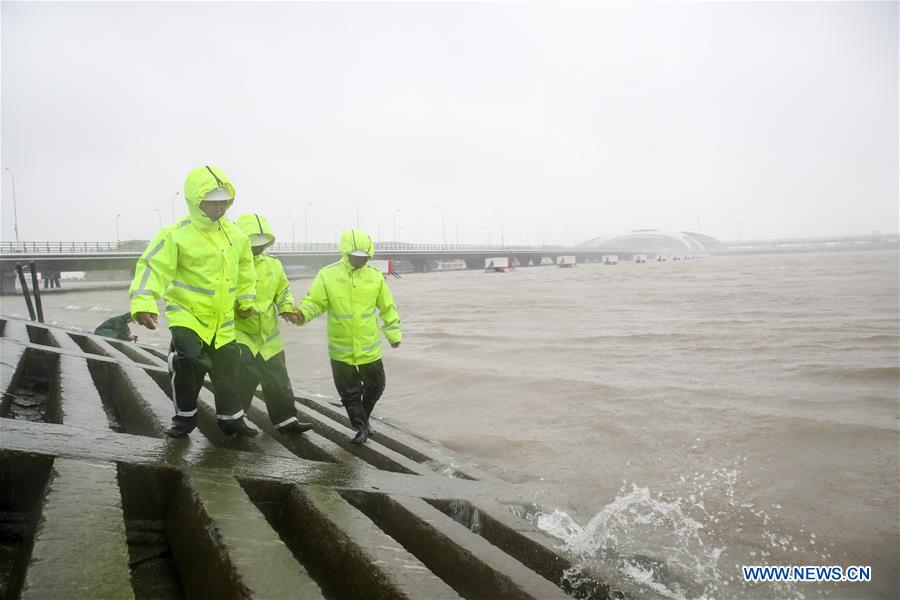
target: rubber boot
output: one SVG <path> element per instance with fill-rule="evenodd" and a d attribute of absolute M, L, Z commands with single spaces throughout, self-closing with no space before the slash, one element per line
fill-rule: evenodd
<path fill-rule="evenodd" d="M 346 411 L 352 428 L 357 432 L 351 440 L 352 443 L 361 444 L 367 441 L 368 437 L 366 413 L 361 403 L 357 402 L 350 405 L 345 406 Z"/>
<path fill-rule="evenodd" d="M 218 423 L 219 429 L 227 436 L 236 438 L 239 437 L 254 437 L 258 435 L 259 431 L 249 426 L 242 417 L 229 423 L 221 420 Z"/>
<path fill-rule="evenodd" d="M 277 430 L 284 435 L 299 435 L 303 433 L 312 429 L 312 424 L 306 423 L 302 423 L 298 421 L 294 421 L 289 424 Z"/>
<path fill-rule="evenodd" d="M 371 404 L 364 399 L 363 402 L 363 408 L 365 412 L 366 417 L 366 421 L 367 437 L 373 437 L 376 433 L 371 424 L 371 414 L 374 408 L 375 403 L 371 403 Z"/>
<path fill-rule="evenodd" d="M 171 438 L 182 438 L 188 436 L 196 427 L 196 421 L 193 419 L 181 417 L 173 417 L 170 426 L 164 430 L 165 435 Z"/>

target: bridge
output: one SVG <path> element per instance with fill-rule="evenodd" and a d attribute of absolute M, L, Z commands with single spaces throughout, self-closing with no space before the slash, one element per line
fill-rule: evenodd
<path fill-rule="evenodd" d="M 605 255 L 616 254 L 624 261 L 630 261 L 635 253 L 646 254 L 652 258 L 661 252 L 648 249 L 643 250 L 551 245 L 469 244 L 416 244 L 401 242 L 376 242 L 376 259 L 387 259 L 402 263 L 414 272 L 429 271 L 435 263 L 462 260 L 470 270 L 484 268 L 485 259 L 498 256 L 510 256 L 521 266 L 537 266 L 549 259 L 555 263 L 558 256 L 575 256 L 578 263 L 598 261 Z M 132 271 L 137 260 L 148 244 L 146 239 L 122 242 L 0 241 L 0 295 L 15 292 L 15 264 L 26 266 L 33 261 L 37 271 Z M 900 246 L 900 238 L 897 234 L 883 235 L 875 233 L 870 235 L 838 236 L 811 238 L 791 238 L 724 242 L 725 249 L 715 253 L 727 255 L 874 250 L 897 250 Z M 268 251 L 288 267 L 304 267 L 315 270 L 338 259 L 340 254 L 336 243 L 277 243 Z M 686 248 L 684 254 L 691 256 Z"/>
<path fill-rule="evenodd" d="M 133 271 L 136 262 L 146 247 L 147 242 L 23 242 L 17 243 L 4 241 L 0 243 L 0 294 L 14 293 L 17 263 L 26 268 L 29 262 L 34 262 L 37 271 L 69 271 L 116 270 Z M 469 269 L 482 269 L 487 258 L 502 256 L 513 257 L 521 266 L 540 265 L 543 258 L 550 258 L 555 263 L 558 256 L 576 256 L 579 262 L 597 261 L 610 251 L 593 248 L 554 246 L 536 246 L 485 244 L 458 245 L 454 244 L 414 244 L 399 242 L 376 243 L 376 259 L 386 259 L 406 263 L 414 272 L 426 272 L 437 262 L 463 260 Z M 286 267 L 302 266 L 314 270 L 338 260 L 340 256 L 337 244 L 315 243 L 304 244 L 276 243 L 267 253 L 279 258 Z"/>

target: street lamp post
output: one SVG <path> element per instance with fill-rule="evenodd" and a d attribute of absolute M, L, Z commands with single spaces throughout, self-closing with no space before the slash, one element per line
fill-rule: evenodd
<path fill-rule="evenodd" d="M 439 209 L 441 213 L 441 233 L 442 233 L 441 237 L 442 245 L 446 245 L 445 217 L 445 213 L 442 206 L 434 206 L 434 208 Z"/>
<path fill-rule="evenodd" d="M 463 215 L 459 213 L 456 217 L 455 228 L 455 242 L 458 247 L 459 245 L 459 219 L 463 217 Z"/>
<path fill-rule="evenodd" d="M 292 232 L 291 243 L 295 245 L 295 221 L 294 217 L 290 214 L 287 215 L 291 222 L 292 226 L 291 230 Z"/>
<path fill-rule="evenodd" d="M 161 219 L 161 213 L 159 209 L 158 208 L 154 208 L 154 210 L 157 214 L 158 218 L 158 226 L 160 230 L 162 228 Z"/>
<path fill-rule="evenodd" d="M 180 192 L 175 192 L 172 197 L 171 200 L 172 221 L 174 222 L 175 218 L 175 199 L 179 194 L 180 196 Z"/>
<path fill-rule="evenodd" d="M 540 220 L 541 226 L 541 247 L 545 246 L 545 223 L 543 219 Z"/>
<path fill-rule="evenodd" d="M 504 224 L 504 219 L 502 214 L 499 214 L 500 222 L 500 240 L 501 246 L 505 248 Z"/>
<path fill-rule="evenodd" d="M 304 244 L 308 244 L 308 208 L 313 204 L 310 200 L 304 207 Z"/>
<path fill-rule="evenodd" d="M 117 214 L 115 220 L 116 231 L 116 235 L 117 247 L 120 242 L 119 225 L 119 218 L 122 216 L 119 214 Z"/>
<path fill-rule="evenodd" d="M 398 236 L 397 223 L 396 219 L 397 215 L 400 211 L 400 209 L 399 208 L 394 211 L 393 216 L 393 234 L 394 240 L 392 241 L 398 241 Z"/>
<path fill-rule="evenodd" d="M 19 234 L 17 216 L 17 209 L 16 196 L 14 175 L 10 168 L 6 166 L 6 169 L 10 174 L 12 186 L 12 192 L 14 212 L 14 230 L 16 245 L 16 252 L 19 248 Z"/>
<path fill-rule="evenodd" d="M 377 234 L 377 238 L 379 245 L 381 242 L 381 237 L 380 224 L 378 220 L 377 219 L 373 219 L 374 223 L 376 224 Z"/>

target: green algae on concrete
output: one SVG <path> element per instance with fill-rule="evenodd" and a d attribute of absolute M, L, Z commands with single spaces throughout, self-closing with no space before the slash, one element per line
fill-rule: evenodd
<path fill-rule="evenodd" d="M 71 598 L 83 599 L 110 598 L 133 598 L 128 561 L 127 541 L 115 464 L 83 460 L 55 459 L 53 466 L 54 475 L 50 483 L 22 593 L 22 599 Z"/>
<path fill-rule="evenodd" d="M 301 565 L 292 557 L 291 553 L 233 477 L 219 473 L 205 472 L 194 474 L 184 479 L 184 484 L 191 489 L 185 489 L 183 498 L 192 506 L 185 506 L 185 501 L 170 508 L 168 532 L 177 561 L 183 564 L 188 560 L 183 554 L 201 551 L 209 558 L 203 561 L 190 560 L 199 571 L 200 575 L 181 573 L 189 593 L 195 596 L 210 595 L 225 597 L 232 595 L 266 598 L 323 598 L 320 588 Z M 206 532 L 199 532 L 198 524 L 207 522 Z M 178 513 L 187 508 L 182 519 Z"/>
<path fill-rule="evenodd" d="M 285 499 L 281 510 L 282 518 L 280 524 L 282 535 L 294 541 L 294 550 L 319 571 L 343 571 L 344 575 L 332 581 L 331 592 L 340 597 L 363 599 L 369 598 L 398 599 L 426 598 L 434 600 L 459 598 L 458 594 L 401 545 L 380 529 L 364 514 L 356 509 L 335 490 L 318 486 L 292 486 Z"/>

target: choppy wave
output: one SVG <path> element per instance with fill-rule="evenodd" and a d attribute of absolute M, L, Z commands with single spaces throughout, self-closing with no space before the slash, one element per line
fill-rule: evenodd
<path fill-rule="evenodd" d="M 740 564 L 768 561 L 776 552 L 811 553 L 824 564 L 831 558 L 827 553 L 814 551 L 815 533 L 802 542 L 777 529 L 769 512 L 739 498 L 737 487 L 740 470 L 736 467 L 680 477 L 685 490 L 678 495 L 653 494 L 648 486 L 623 485 L 615 499 L 594 515 L 585 525 L 581 525 L 566 512 L 557 510 L 532 516 L 538 527 L 561 542 L 559 549 L 574 559 L 572 568 L 566 573 L 567 582 L 574 590 L 590 578 L 613 569 L 615 579 L 608 583 L 638 597 L 655 595 L 676 600 L 709 600 L 713 598 L 756 598 L 761 591 L 736 578 Z M 806 596 L 794 583 L 771 584 L 769 591 L 779 598 L 800 600 Z M 728 547 L 736 523 L 738 532 L 750 530 L 749 549 Z"/>
<path fill-rule="evenodd" d="M 846 380 L 850 382 L 870 382 L 874 381 L 889 382 L 900 382 L 900 366 L 838 366 L 831 364 L 806 364 L 797 366 L 794 370 L 799 373 L 807 376 L 832 380 Z"/>
<path fill-rule="evenodd" d="M 87 306 L 71 305 L 65 305 L 64 310 L 71 311 L 82 312 L 107 313 L 111 313 L 115 311 L 107 307 L 93 306 Z"/>

